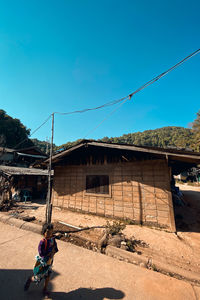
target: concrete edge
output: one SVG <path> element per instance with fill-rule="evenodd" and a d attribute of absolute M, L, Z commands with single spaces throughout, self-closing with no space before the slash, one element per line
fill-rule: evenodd
<path fill-rule="evenodd" d="M 19 228 L 24 230 L 31 231 L 37 233 L 41 233 L 42 226 L 34 223 L 30 223 L 13 217 L 12 216 L 2 215 L 0 213 L 0 222 L 8 224 Z"/>
<path fill-rule="evenodd" d="M 198 282 L 200 285 L 200 274 L 188 271 L 176 266 L 168 265 L 157 260 L 139 255 L 137 253 L 129 252 L 125 250 L 109 245 L 106 248 L 105 253 L 106 255 L 135 264 L 145 267 L 149 264 L 152 269 L 152 270 L 159 271 L 166 273 L 173 273 L 191 282 L 196 283 Z"/>

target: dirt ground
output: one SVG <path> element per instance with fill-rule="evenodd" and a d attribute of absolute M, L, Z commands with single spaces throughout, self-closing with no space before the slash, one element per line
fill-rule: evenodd
<path fill-rule="evenodd" d="M 158 259 L 165 263 L 175 265 L 187 270 L 189 270 L 200 273 L 200 260 L 199 256 L 200 250 L 200 187 L 197 187 L 185 185 L 179 185 L 180 188 L 183 193 L 186 204 L 184 207 L 179 207 L 175 208 L 176 221 L 177 227 L 177 234 L 173 233 L 169 233 L 158 229 L 136 225 L 127 225 L 123 232 L 127 238 L 132 238 L 143 241 L 150 246 L 149 247 L 140 249 L 143 255 Z M 52 220 L 55 223 L 62 221 L 75 226 L 82 227 L 101 226 L 106 225 L 107 221 L 112 222 L 112 219 L 59 209 L 60 208 L 53 208 Z M 16 216 L 35 216 L 37 224 L 45 221 L 45 203 L 35 201 L 35 202 L 25 204 L 20 202 L 17 203 L 17 207 L 13 208 L 14 209 L 7 214 L 16 213 Z M 84 236 L 95 243 L 99 240 L 103 233 L 104 229 L 95 229 L 78 233 L 84 240 Z"/>

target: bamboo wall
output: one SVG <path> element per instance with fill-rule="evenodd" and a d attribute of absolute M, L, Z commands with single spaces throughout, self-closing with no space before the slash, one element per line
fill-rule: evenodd
<path fill-rule="evenodd" d="M 165 160 L 151 160 L 140 162 L 130 162 L 111 164 L 98 165 L 58 166 L 54 168 L 53 205 L 59 207 L 78 210 L 105 216 L 114 217 L 133 220 L 135 223 L 148 224 L 153 224 L 160 227 L 165 227 L 171 231 L 175 231 L 174 215 L 170 187 L 170 181 L 169 168 Z M 109 175 L 109 195 L 87 194 L 85 190 L 86 186 L 86 175 Z"/>

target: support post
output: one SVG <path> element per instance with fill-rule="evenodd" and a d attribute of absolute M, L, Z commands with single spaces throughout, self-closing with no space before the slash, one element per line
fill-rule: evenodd
<path fill-rule="evenodd" d="M 48 173 L 48 189 L 46 203 L 46 223 L 50 224 L 51 223 L 52 209 L 51 197 L 52 195 L 52 173 L 51 175 L 52 167 L 52 160 L 53 146 L 54 128 L 54 113 L 52 113 L 52 130 L 51 137 L 50 154 L 49 160 Z"/>

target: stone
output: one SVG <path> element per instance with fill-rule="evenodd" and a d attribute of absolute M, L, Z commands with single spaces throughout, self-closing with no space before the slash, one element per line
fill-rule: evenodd
<path fill-rule="evenodd" d="M 147 268 L 146 267 L 145 263 L 140 263 L 139 266 L 143 268 Z"/>
<path fill-rule="evenodd" d="M 100 240 L 98 242 L 98 248 L 100 248 L 107 245 L 108 240 L 107 235 L 107 233 L 104 233 L 104 234 Z"/>
<path fill-rule="evenodd" d="M 122 244 L 120 248 L 123 250 L 126 250 L 127 252 L 128 248 L 127 246 Z"/>
<path fill-rule="evenodd" d="M 128 250 L 128 247 L 125 241 L 121 241 L 121 247 L 120 248 L 124 250 Z"/>
<path fill-rule="evenodd" d="M 127 245 L 125 241 L 123 241 L 122 240 L 121 245 Z"/>
<path fill-rule="evenodd" d="M 33 217 L 26 216 L 21 218 L 23 219 L 21 220 L 28 222 L 30 222 L 36 220 L 36 219 L 33 215 Z"/>
<path fill-rule="evenodd" d="M 121 244 L 122 238 L 120 235 L 116 235 L 114 236 L 108 240 L 108 245 L 114 246 L 120 248 Z"/>

